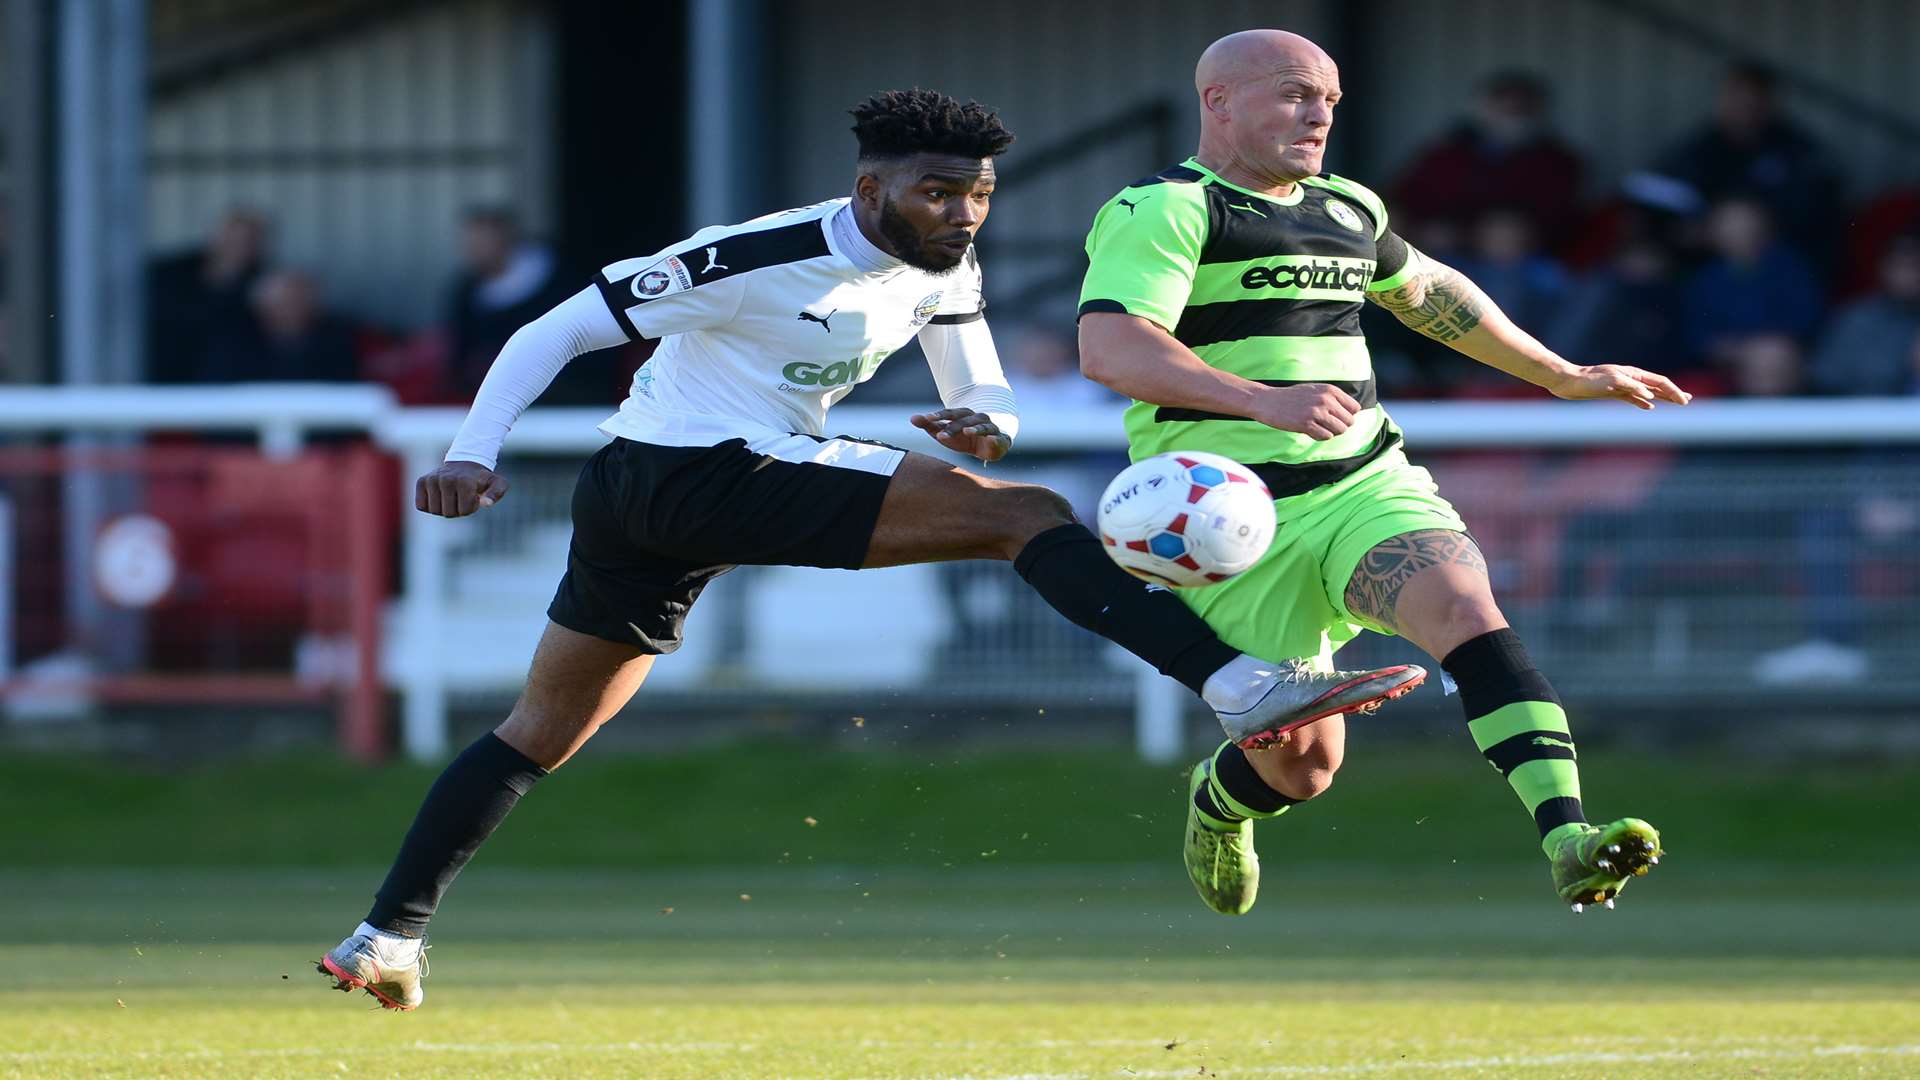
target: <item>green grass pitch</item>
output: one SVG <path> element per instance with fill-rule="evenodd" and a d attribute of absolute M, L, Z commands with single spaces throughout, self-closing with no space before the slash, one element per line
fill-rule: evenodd
<path fill-rule="evenodd" d="M 1555 904 L 1507 794 L 1484 769 L 1456 772 L 1450 802 L 1416 782 L 1432 764 L 1358 768 L 1349 796 L 1266 832 L 1266 891 L 1253 915 L 1231 920 L 1202 909 L 1177 866 L 1176 774 L 1062 757 L 1031 766 L 1050 778 L 1115 773 L 1114 796 L 1132 809 L 1087 815 L 1022 799 L 1030 779 L 1001 761 L 838 764 L 808 759 L 737 822 L 711 807 L 707 859 L 652 851 L 654 830 L 692 831 L 698 800 L 665 823 L 632 810 L 638 766 L 607 762 L 537 794 L 494 860 L 471 870 L 436 924 L 426 1008 L 401 1016 L 327 989 L 311 961 L 357 919 L 379 874 L 300 811 L 305 795 L 251 800 L 249 814 L 174 821 L 171 858 L 155 850 L 165 824 L 121 818 L 142 844 L 56 849 L 5 832 L 0 873 L 0 1077 L 924 1077 L 1019 1078 L 1448 1076 L 1547 1077 L 1903 1077 L 1920 1075 L 1920 935 L 1912 919 L 1916 876 L 1872 830 L 1905 833 L 1911 815 L 1893 813 L 1914 777 L 1866 770 L 1828 791 L 1798 861 L 1709 826 L 1749 784 L 1806 805 L 1826 780 L 1802 771 L 1699 790 L 1647 779 L 1645 813 L 1667 827 L 1673 857 L 1623 895 L 1619 910 L 1574 916 Z M 83 802 L 110 818 L 119 772 L 76 767 L 56 774 L 70 803 L 55 834 L 85 836 Z M 246 790 L 242 772 L 150 775 L 136 789 Z M 948 783 L 972 800 L 884 813 L 874 801 Z M 1058 858 L 1075 831 L 1102 827 L 1093 864 Z M 872 769 L 838 787 L 810 783 L 807 767 Z M 10 823 L 30 823 L 61 797 L 1 807 Z M 560 831 L 598 810 L 596 839 L 559 844 Z M 286 764 L 258 782 L 321 779 Z M 244 849 L 279 832 L 299 842 Z M 630 865 L 605 869 L 624 842 Z M 863 812 L 908 824 L 856 823 Z M 655 781 L 693 766 L 663 763 Z M 377 842 L 383 857 L 404 821 Z M 340 829 L 366 827 L 346 809 Z"/>

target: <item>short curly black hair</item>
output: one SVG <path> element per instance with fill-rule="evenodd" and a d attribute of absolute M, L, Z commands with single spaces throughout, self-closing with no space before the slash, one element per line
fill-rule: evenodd
<path fill-rule="evenodd" d="M 973 158 L 997 157 L 1015 140 L 994 111 L 972 100 L 964 104 L 949 96 L 935 91 L 917 88 L 878 93 L 848 111 L 856 119 L 852 129 L 858 140 L 861 160 L 897 160 L 924 152 L 950 154 Z"/>

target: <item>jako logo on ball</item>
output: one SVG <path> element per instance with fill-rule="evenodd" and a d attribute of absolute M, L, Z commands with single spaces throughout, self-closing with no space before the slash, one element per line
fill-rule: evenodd
<path fill-rule="evenodd" d="M 1201 586 L 1225 580 L 1257 563 L 1272 541 L 1277 524 L 1270 491 L 1249 469 L 1231 459 L 1206 452 L 1190 451 L 1162 454 L 1134 464 L 1117 476 L 1102 495 L 1097 522 L 1103 545 L 1118 565 L 1145 581 L 1179 587 Z"/>

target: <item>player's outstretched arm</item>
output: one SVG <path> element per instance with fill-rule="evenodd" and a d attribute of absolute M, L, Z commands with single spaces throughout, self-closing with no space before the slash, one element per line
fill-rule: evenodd
<path fill-rule="evenodd" d="M 433 515 L 455 518 L 469 515 L 480 509 L 492 506 L 507 494 L 507 481 L 485 465 L 468 461 L 448 461 L 416 480 L 416 509 Z"/>
<path fill-rule="evenodd" d="M 507 491 L 506 481 L 494 471 L 500 448 L 513 423 L 574 357 L 590 350 L 624 343 L 628 338 L 594 287 L 588 287 L 519 329 L 508 341 L 486 375 L 442 465 L 416 480 L 416 509 L 440 516 L 459 518 L 495 504 Z"/>
<path fill-rule="evenodd" d="M 1417 264 L 1402 284 L 1367 296 L 1410 328 L 1484 364 L 1518 377 L 1567 400 L 1614 398 L 1650 410 L 1658 400 L 1685 405 L 1692 397 L 1663 375 L 1632 366 L 1607 364 L 1582 366 L 1563 359 L 1512 322 L 1487 295 L 1459 271 L 1410 249 L 1409 256 Z"/>
<path fill-rule="evenodd" d="M 1362 407 L 1347 392 L 1327 384 L 1269 387 L 1211 367 L 1158 324 L 1133 315 L 1114 312 L 1089 312 L 1080 318 L 1079 341 L 1082 373 L 1088 378 L 1133 399 L 1164 406 L 1246 417 L 1278 429 L 1306 434 L 1319 441 L 1345 433 Z"/>

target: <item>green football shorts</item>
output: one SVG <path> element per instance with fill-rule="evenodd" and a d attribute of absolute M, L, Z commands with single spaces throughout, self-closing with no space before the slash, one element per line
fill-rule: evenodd
<path fill-rule="evenodd" d="M 1333 652 L 1364 629 L 1390 633 L 1349 613 L 1344 604 L 1345 589 L 1364 555 L 1380 543 L 1400 534 L 1426 530 L 1468 531 L 1455 509 L 1440 494 L 1427 469 L 1410 464 L 1397 447 L 1350 477 L 1282 503 L 1277 533 L 1265 557 L 1246 571 L 1218 585 L 1175 590 L 1231 647 L 1269 660 L 1304 659 L 1330 666 Z"/>

